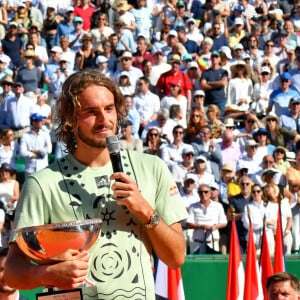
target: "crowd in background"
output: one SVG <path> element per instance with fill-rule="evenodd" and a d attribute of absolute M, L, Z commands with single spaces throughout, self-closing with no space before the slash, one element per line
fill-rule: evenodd
<path fill-rule="evenodd" d="M 47 166 L 51 153 L 56 160 L 65 155 L 64 146 L 55 139 L 55 103 L 61 92 L 65 79 L 73 73 L 82 70 L 95 69 L 118 84 L 128 107 L 128 115 L 120 125 L 121 147 L 159 156 L 172 172 L 189 214 L 188 219 L 182 223 L 186 239 L 188 253 L 203 253 L 209 251 L 226 254 L 229 248 L 230 220 L 236 220 L 241 250 L 246 250 L 250 218 L 254 227 L 255 242 L 259 253 L 265 223 L 270 250 L 274 254 L 274 235 L 276 231 L 278 204 L 281 208 L 285 253 L 299 253 L 300 238 L 300 116 L 300 2 L 296 0 L 227 0 L 177 0 L 114 0 L 76 0 L 22 0 L 2 0 L 0 8 L 0 92 L 1 98 L 0 121 L 0 226 L 3 246 L 10 232 L 21 183 L 16 174 L 16 160 L 23 158 L 25 165 L 25 177 Z"/>

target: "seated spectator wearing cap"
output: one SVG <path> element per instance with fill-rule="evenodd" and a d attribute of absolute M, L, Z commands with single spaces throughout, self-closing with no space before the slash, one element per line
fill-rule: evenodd
<path fill-rule="evenodd" d="M 192 85 L 192 91 L 194 94 L 194 91 L 199 90 L 201 90 L 200 83 L 201 73 L 198 65 L 196 61 L 193 61 L 188 64 L 187 73 L 189 79 Z"/>
<path fill-rule="evenodd" d="M 260 68 L 260 80 L 259 82 L 254 84 L 253 96 L 253 100 L 254 100 L 250 105 L 250 110 L 255 113 L 258 114 L 262 115 L 266 114 L 266 110 L 268 106 L 269 102 L 269 98 L 274 89 L 274 84 L 272 80 L 271 79 L 271 71 L 269 67 L 268 66 L 264 66 Z"/>
<path fill-rule="evenodd" d="M 280 117 L 279 126 L 295 132 L 300 133 L 300 98 L 294 98 L 294 97 L 290 99 L 289 104 L 289 112 L 280 115 Z"/>
<path fill-rule="evenodd" d="M 211 195 L 211 189 L 209 184 L 201 184 L 198 188 L 198 192 L 200 199 L 200 201 L 191 205 L 189 209 L 189 216 L 186 221 L 186 228 L 194 229 L 193 238 L 194 243 L 191 251 L 192 253 L 196 251 L 199 247 L 201 250 L 201 244 L 206 243 L 206 245 L 212 248 L 216 251 L 219 251 L 219 241 L 220 237 L 219 230 L 220 229 L 225 227 L 227 223 L 226 216 L 223 208 L 221 204 L 210 199 Z"/>
<path fill-rule="evenodd" d="M 170 83 L 172 82 L 176 82 L 180 83 L 180 86 L 181 90 L 180 94 L 186 97 L 188 101 L 188 105 L 187 106 L 189 110 L 191 106 L 191 99 L 192 95 L 191 94 L 192 86 L 190 81 L 186 73 L 183 73 L 180 69 L 181 60 L 179 55 L 177 54 L 173 54 L 169 60 L 168 61 L 168 62 L 171 66 L 171 70 L 166 73 L 162 74 L 159 79 L 156 86 L 159 91 L 161 96 L 167 96 L 171 94 Z"/>
<path fill-rule="evenodd" d="M 124 19 L 124 16 L 122 16 L 114 21 L 114 28 L 115 32 L 119 38 L 116 48 L 119 51 L 128 51 L 132 53 L 136 53 L 136 43 L 135 43 L 133 35 L 131 31 L 125 28 L 126 23 Z"/>
<path fill-rule="evenodd" d="M 194 90 L 192 102 L 191 104 L 192 108 L 200 110 L 201 113 L 204 113 L 205 92 L 203 90 L 199 89 L 195 91 Z"/>
<path fill-rule="evenodd" d="M 178 0 L 176 3 L 175 12 L 175 16 L 174 23 L 176 30 L 179 27 L 184 27 L 185 25 L 184 18 L 186 10 L 186 3 L 182 0 Z"/>
<path fill-rule="evenodd" d="M 13 71 L 9 68 L 10 58 L 6 55 L 2 53 L 0 55 L 0 80 L 4 79 L 7 75 L 8 76 L 12 77 L 13 75 Z"/>
<path fill-rule="evenodd" d="M 23 135 L 20 142 L 20 156 L 25 158 L 25 177 L 28 177 L 29 175 L 42 169 L 48 165 L 48 156 L 52 150 L 52 145 L 49 133 L 47 131 L 41 130 L 43 125 L 44 116 L 35 113 L 30 116 L 31 126 L 31 130 Z"/>
<path fill-rule="evenodd" d="M 113 74 L 108 68 L 108 60 L 105 56 L 101 55 L 98 55 L 96 58 L 95 62 L 96 66 L 96 70 L 99 70 L 99 72 L 109 78 L 113 78 Z"/>
<path fill-rule="evenodd" d="M 171 165 L 170 170 L 175 179 L 176 183 L 178 187 L 179 188 L 183 186 L 185 176 L 189 173 L 193 172 L 194 170 L 194 150 L 192 146 L 191 145 L 187 145 L 183 148 L 182 153 L 182 160 L 179 164 L 175 164 Z M 191 175 L 195 176 L 194 174 Z M 197 181 L 196 178 L 195 181 Z"/>
<path fill-rule="evenodd" d="M 181 125 L 177 125 L 173 128 L 172 132 L 173 136 L 173 142 L 168 144 L 166 147 L 162 148 L 161 155 L 162 160 L 167 164 L 170 169 L 171 165 L 178 164 L 182 162 L 182 153 L 183 149 L 188 145 L 183 142 L 184 130 L 184 129 Z"/>
<path fill-rule="evenodd" d="M 240 44 L 241 39 L 245 37 L 246 34 L 244 28 L 244 22 L 242 18 L 238 17 L 237 19 L 236 17 L 233 23 L 234 25 L 233 30 L 234 31 L 230 33 L 228 39 L 229 46 L 232 50 L 239 42 Z M 246 17 L 246 21 L 248 20 Z"/>
<path fill-rule="evenodd" d="M 46 102 L 48 101 L 48 92 L 41 89 L 39 89 L 36 91 L 37 99 L 37 103 L 35 106 L 35 111 L 41 115 L 43 115 L 45 118 L 43 123 L 43 129 L 50 130 L 52 126 L 52 113 L 50 105 L 49 106 Z"/>
<path fill-rule="evenodd" d="M 151 122 L 157 118 L 157 112 L 159 111 L 160 107 L 160 100 L 158 96 L 150 91 L 149 88 L 150 88 L 150 84 L 149 79 L 143 76 L 138 79 L 138 91 L 136 95 L 133 99 L 133 106 L 137 111 L 139 113 L 140 119 L 140 131 L 141 131 L 146 127 L 149 122 Z"/>
<path fill-rule="evenodd" d="M 139 36 L 137 39 L 137 52 L 133 54 L 134 59 L 133 66 L 134 66 L 142 70 L 143 70 L 143 63 L 145 59 L 150 60 L 153 64 L 155 61 L 153 55 L 147 51 L 147 46 L 146 38 L 143 36 Z"/>
<path fill-rule="evenodd" d="M 233 56 L 231 60 L 230 59 L 230 64 L 232 65 L 239 61 L 243 60 L 244 48 L 242 44 L 240 43 L 236 44 L 233 48 Z"/>
<path fill-rule="evenodd" d="M 219 190 L 219 194 L 220 204 L 221 202 L 224 208 L 226 212 L 229 206 L 228 193 L 228 188 L 230 183 L 231 183 L 235 180 L 234 171 L 232 166 L 228 164 L 225 164 L 221 167 L 220 171 Z M 240 191 L 240 189 L 238 189 L 238 191 L 235 195 L 239 193 Z M 229 196 L 232 196 L 231 193 Z"/>
<path fill-rule="evenodd" d="M 121 92 L 124 96 L 127 95 L 133 96 L 135 92 L 135 88 L 134 87 L 131 83 L 129 73 L 126 71 L 122 71 L 120 74 L 119 78 L 117 83 Z"/>
<path fill-rule="evenodd" d="M 253 137 L 256 142 L 258 143 L 256 152 L 257 160 L 261 163 L 265 155 L 273 155 L 273 153 L 276 147 L 275 146 L 270 144 L 269 133 L 265 128 L 261 127 L 253 133 Z"/>
<path fill-rule="evenodd" d="M 228 75 L 227 71 L 221 68 L 220 63 L 220 54 L 217 50 L 211 53 L 211 67 L 207 70 L 203 72 L 200 81 L 201 89 L 204 90 L 206 95 L 205 100 L 205 106 L 212 104 L 216 104 L 220 109 L 222 111 L 226 104 L 225 93 L 225 87 L 228 81 Z"/>
<path fill-rule="evenodd" d="M 5 54 L 11 59 L 11 63 L 13 69 L 18 68 L 22 65 L 21 53 L 22 55 L 23 49 L 23 43 L 21 39 L 17 34 L 17 28 L 18 24 L 15 22 L 10 22 L 7 33 L 5 37 L 1 42 L 2 44 L 2 49 Z"/>
<path fill-rule="evenodd" d="M 289 71 L 289 72 L 291 76 L 291 88 L 295 89 L 299 94 L 300 92 L 300 55 L 297 55 L 296 60 L 297 67 Z M 299 10 L 300 12 L 300 9 Z"/>
<path fill-rule="evenodd" d="M 192 143 L 193 148 L 194 148 L 196 158 L 197 156 L 203 155 L 207 160 L 207 171 L 213 174 L 216 182 L 220 180 L 219 174 L 220 167 L 222 164 L 222 157 L 220 145 L 214 143 L 213 139 L 211 139 L 212 136 L 210 127 L 207 125 L 205 125 L 200 129 L 199 134 L 200 137 Z"/>
<path fill-rule="evenodd" d="M 175 104 L 179 105 L 182 110 L 183 119 L 182 122 L 183 127 L 186 128 L 187 124 L 186 119 L 188 102 L 187 98 L 181 94 L 181 81 L 174 79 L 170 81 L 169 82 L 169 86 L 171 93 L 170 95 L 165 96 L 161 99 L 160 106 L 169 110 L 171 106 Z"/>
<path fill-rule="evenodd" d="M 194 173 L 196 174 L 197 178 L 197 179 L 196 183 L 197 187 L 201 184 L 209 183 L 215 181 L 215 179 L 214 177 L 208 169 L 208 163 L 207 159 L 204 155 L 200 155 L 196 157 L 194 163 L 195 169 Z"/>
<path fill-rule="evenodd" d="M 89 31 L 91 26 L 91 18 L 95 10 L 94 8 L 90 6 L 89 2 L 85 2 L 84 0 L 81 0 L 79 5 L 74 7 L 74 15 L 75 17 L 78 16 L 82 18 L 83 20 L 83 28 L 85 31 Z"/>
<path fill-rule="evenodd" d="M 17 73 L 16 76 L 16 81 L 22 83 L 24 88 L 24 92 L 26 93 L 31 92 L 35 92 L 40 86 L 41 85 L 42 73 L 40 69 L 34 66 L 35 51 L 31 50 L 27 50 L 24 54 L 25 59 L 25 63 L 24 67 L 20 68 Z"/>
<path fill-rule="evenodd" d="M 203 36 L 201 32 L 197 27 L 197 22 L 194 18 L 190 18 L 186 21 L 187 27 L 187 37 L 188 39 L 196 42 L 199 48 L 202 42 L 204 37 Z M 193 3 L 195 2 L 197 1 L 193 1 Z M 193 4 L 192 5 L 193 7 Z"/>
<path fill-rule="evenodd" d="M 184 177 L 183 184 L 183 186 L 179 189 L 181 197 L 185 204 L 185 206 L 187 210 L 188 211 L 191 206 L 192 205 L 199 202 L 199 196 L 196 190 L 196 179 L 195 174 L 189 173 Z M 181 222 L 186 242 L 186 252 L 187 254 L 191 254 L 191 248 L 193 240 L 192 235 L 193 237 L 193 229 L 187 229 L 186 226 L 186 220 L 185 220 Z"/>
<path fill-rule="evenodd" d="M 253 86 L 252 82 L 250 78 L 251 74 L 251 70 L 250 66 L 243 61 L 238 61 L 231 66 L 231 71 L 232 77 L 229 82 L 228 86 L 227 99 L 227 104 L 235 104 L 239 106 L 243 110 L 248 110 L 250 101 L 251 101 L 253 92 Z"/>
<path fill-rule="evenodd" d="M 284 254 L 291 254 L 292 242 L 293 242 L 291 233 L 292 221 L 292 214 L 288 199 L 284 197 L 280 194 L 279 188 L 274 184 L 267 184 L 264 189 L 264 199 L 267 203 L 266 210 L 266 234 L 271 255 L 274 255 L 275 241 L 275 237 L 277 224 L 278 212 L 278 207 L 280 204 L 281 212 L 281 220 L 283 235 Z"/>
<path fill-rule="evenodd" d="M 142 77 L 143 75 L 142 71 L 140 69 L 133 66 L 133 58 L 132 53 L 126 51 L 121 55 L 120 59 L 121 63 L 121 67 L 115 72 L 114 77 L 114 81 L 117 82 L 118 82 L 120 75 L 123 71 L 126 71 L 128 74 L 130 81 L 131 85 L 132 85 L 134 90 L 135 90 L 138 79 Z"/>
<path fill-rule="evenodd" d="M 14 132 L 15 139 L 19 139 L 23 134 L 29 130 L 30 122 L 30 115 L 35 112 L 34 102 L 29 98 L 23 95 L 24 89 L 22 83 L 15 82 L 13 86 L 13 89 L 15 96 L 8 99 L 7 104 L 5 108 L 3 108 L 4 116 L 0 125 L 0 128 L 11 128 Z"/>
<path fill-rule="evenodd" d="M 82 45 L 81 41 L 82 37 L 85 33 L 85 32 L 82 27 L 83 23 L 83 21 L 81 17 L 76 17 L 74 18 L 73 19 L 73 24 L 74 28 L 73 32 L 69 33 L 68 38 L 69 42 L 70 42 L 69 46 L 73 52 L 74 50 L 75 54 L 78 50 L 78 49 L 82 47 Z"/>
<path fill-rule="evenodd" d="M 125 149 L 139 151 L 139 152 L 143 152 L 143 144 L 142 140 L 138 138 L 134 138 L 132 135 L 132 122 L 128 119 L 124 119 L 124 120 L 121 124 L 121 133 L 122 135 L 120 139 L 120 143 L 121 147 Z"/>
<path fill-rule="evenodd" d="M 46 36 L 46 40 L 49 51 L 54 45 L 58 46 L 60 37 L 64 35 L 70 38 L 70 35 L 74 33 L 75 28 L 73 23 L 74 15 L 74 8 L 71 6 L 67 7 L 65 11 L 65 15 L 64 20 L 60 21 L 56 15 L 56 9 L 57 8 L 52 5 L 48 5 L 47 10 L 47 17 L 44 22 L 44 29 Z"/>
<path fill-rule="evenodd" d="M 279 127 L 279 118 L 276 114 L 271 113 L 266 116 L 265 120 L 266 124 L 266 128 L 268 131 L 271 144 L 275 146 L 282 146 L 288 148 L 296 143 L 300 141 L 300 135 L 294 132 L 290 131 L 283 127 Z"/>
<path fill-rule="evenodd" d="M 280 75 L 280 87 L 276 90 L 275 90 L 271 93 L 269 101 L 269 105 L 266 111 L 268 112 L 272 111 L 272 110 L 274 106 L 274 111 L 277 116 L 280 116 L 281 114 L 288 113 L 289 110 L 288 107 L 290 99 L 293 97 L 299 98 L 300 97 L 299 93 L 291 88 L 290 89 L 291 80 L 290 82 L 291 76 L 289 73 L 285 72 Z"/>
<path fill-rule="evenodd" d="M 238 159 L 237 165 L 237 169 L 247 168 L 249 177 L 252 178 L 252 177 L 256 171 L 260 168 L 260 161 L 257 159 L 256 154 L 257 145 L 258 145 L 255 140 L 251 139 L 250 139 L 246 141 L 245 148 L 245 153 L 239 161 Z"/>
<path fill-rule="evenodd" d="M 196 57 L 199 49 L 197 43 L 194 41 L 189 39 L 187 36 L 186 32 L 185 27 L 179 27 L 177 31 L 178 33 L 178 38 L 179 42 L 181 42 L 185 48 L 188 53 L 194 58 Z"/>

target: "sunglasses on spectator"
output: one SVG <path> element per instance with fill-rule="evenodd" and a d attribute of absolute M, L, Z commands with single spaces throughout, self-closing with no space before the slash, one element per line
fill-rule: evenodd
<path fill-rule="evenodd" d="M 160 134 L 157 133 L 150 133 L 149 136 L 154 137 L 152 136 L 156 137 Z"/>
<path fill-rule="evenodd" d="M 248 183 L 243 182 L 239 184 L 242 186 L 249 186 L 251 184 L 247 182 Z"/>
<path fill-rule="evenodd" d="M 179 135 L 183 134 L 183 131 L 175 131 L 174 134 L 181 134 Z"/>
<path fill-rule="evenodd" d="M 255 123 L 255 120 L 247 120 L 248 123 Z"/>
<path fill-rule="evenodd" d="M 268 160 L 264 160 L 263 163 L 268 164 L 273 164 L 274 162 L 275 161 Z"/>
<path fill-rule="evenodd" d="M 275 151 L 275 153 L 279 153 L 283 154 L 286 153 L 282 150 L 279 149 Z"/>
<path fill-rule="evenodd" d="M 266 47 L 274 47 L 274 44 L 266 44 Z"/>
<path fill-rule="evenodd" d="M 194 117 L 199 118 L 201 116 L 197 114 L 195 114 L 191 117 Z"/>
<path fill-rule="evenodd" d="M 194 154 L 192 153 L 186 153 L 188 154 L 184 154 L 189 157 L 194 157 Z"/>
<path fill-rule="evenodd" d="M 253 190 L 252 193 L 259 193 L 263 190 Z"/>
<path fill-rule="evenodd" d="M 204 194 L 208 194 L 209 192 L 209 190 L 204 190 L 206 191 L 199 191 L 197 192 L 201 195 Z"/>
<path fill-rule="evenodd" d="M 274 119 L 267 119 L 267 122 L 276 122 L 278 120 Z"/>

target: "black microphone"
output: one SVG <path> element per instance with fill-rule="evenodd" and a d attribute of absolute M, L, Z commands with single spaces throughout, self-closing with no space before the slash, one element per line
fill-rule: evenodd
<path fill-rule="evenodd" d="M 119 141 L 118 136 L 114 135 L 110 136 L 107 136 L 106 139 L 106 146 L 109 152 L 112 165 L 114 173 L 119 172 L 123 172 L 122 159 L 121 160 L 120 149 L 120 145 Z"/>

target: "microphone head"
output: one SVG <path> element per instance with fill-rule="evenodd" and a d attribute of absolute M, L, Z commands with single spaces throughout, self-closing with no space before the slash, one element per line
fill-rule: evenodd
<path fill-rule="evenodd" d="M 118 136 L 114 135 L 110 136 L 107 136 L 106 139 L 106 146 L 110 154 L 111 153 L 116 153 L 120 152 L 120 145 Z"/>

